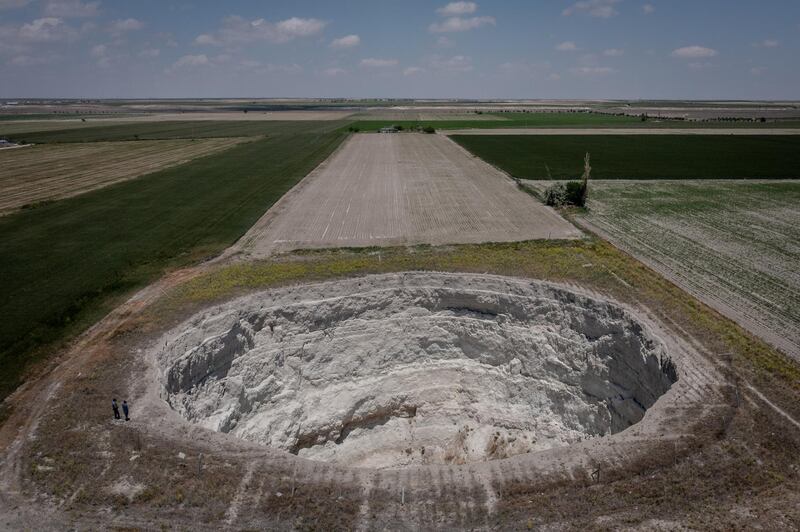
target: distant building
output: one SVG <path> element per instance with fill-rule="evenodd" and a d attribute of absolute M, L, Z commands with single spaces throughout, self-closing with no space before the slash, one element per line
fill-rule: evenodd
<path fill-rule="evenodd" d="M 390 127 L 384 127 L 379 130 L 380 133 L 397 133 L 398 131 L 397 127 L 392 126 Z"/>
<path fill-rule="evenodd" d="M 15 144 L 5 139 L 0 139 L 0 148 L 15 146 Z"/>

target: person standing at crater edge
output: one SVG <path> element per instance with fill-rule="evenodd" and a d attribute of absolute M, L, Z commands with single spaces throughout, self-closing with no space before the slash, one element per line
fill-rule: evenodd
<path fill-rule="evenodd" d="M 130 420 L 129 415 L 129 407 L 126 400 L 123 400 L 122 407 L 125 418 L 125 422 Z"/>
<path fill-rule="evenodd" d="M 112 398 L 112 407 L 114 414 L 114 419 L 120 419 L 120 415 L 118 405 L 115 398 Z"/>

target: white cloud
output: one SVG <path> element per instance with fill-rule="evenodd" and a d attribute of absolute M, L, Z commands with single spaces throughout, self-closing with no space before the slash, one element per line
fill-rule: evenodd
<path fill-rule="evenodd" d="M 475 2 L 461 1 L 452 2 L 441 8 L 437 9 L 438 13 L 444 16 L 454 16 L 470 14 L 474 13 L 477 9 L 477 5 Z"/>
<path fill-rule="evenodd" d="M 574 14 L 586 15 L 599 18 L 609 18 L 619 14 L 614 6 L 622 0 L 582 0 L 575 3 L 569 7 L 563 10 L 562 15 L 566 16 L 570 16 Z"/>
<path fill-rule="evenodd" d="M 493 17 L 485 16 L 468 18 L 454 17 L 449 18 L 440 23 L 434 23 L 429 26 L 429 31 L 433 33 L 458 32 L 466 31 L 478 28 L 487 25 L 495 25 L 496 21 Z"/>
<path fill-rule="evenodd" d="M 345 74 L 348 72 L 345 69 L 337 67 L 332 67 L 324 70 L 323 69 L 323 73 L 327 76 L 333 77 Z"/>
<path fill-rule="evenodd" d="M 765 40 L 754 44 L 755 47 L 764 48 L 775 48 L 779 46 L 779 41 L 778 41 L 774 39 L 767 39 Z"/>
<path fill-rule="evenodd" d="M 431 69 L 435 71 L 462 72 L 469 72 L 473 70 L 472 60 L 469 56 L 457 55 L 448 58 L 439 56 L 433 56 L 429 62 Z"/>
<path fill-rule="evenodd" d="M 68 25 L 61 19 L 53 17 L 47 17 L 33 20 L 31 23 L 25 24 L 19 29 L 18 34 L 19 38 L 23 41 L 44 43 L 47 42 L 55 42 L 70 41 L 78 38 L 78 31 Z"/>
<path fill-rule="evenodd" d="M 134 18 L 129 18 L 125 19 L 114 20 L 109 27 L 109 32 L 115 35 L 120 35 L 127 32 L 140 30 L 144 27 L 144 23 Z"/>
<path fill-rule="evenodd" d="M 199 45 L 218 45 L 222 43 L 218 39 L 212 35 L 208 34 L 201 34 L 195 38 L 195 43 Z"/>
<path fill-rule="evenodd" d="M 654 13 L 656 9 L 654 5 L 650 4 L 643 4 L 642 9 L 643 13 L 647 15 Z"/>
<path fill-rule="evenodd" d="M 607 49 L 603 51 L 603 55 L 609 57 L 619 57 L 624 55 L 624 50 L 620 49 L 612 48 L 611 49 Z"/>
<path fill-rule="evenodd" d="M 573 74 L 584 76 L 598 76 L 610 74 L 616 71 L 615 69 L 608 67 L 595 67 L 586 66 L 570 69 Z"/>
<path fill-rule="evenodd" d="M 92 17 L 99 15 L 100 1 L 88 2 L 82 2 L 79 0 L 50 0 L 45 5 L 44 11 L 47 16 L 69 18 Z"/>
<path fill-rule="evenodd" d="M 557 45 L 555 48 L 558 51 L 577 51 L 578 49 L 577 44 L 572 41 L 566 41 Z"/>
<path fill-rule="evenodd" d="M 561 79 L 561 76 L 557 73 L 553 73 L 549 75 L 548 74 L 547 80 L 552 81 L 557 81 Z"/>
<path fill-rule="evenodd" d="M 751 76 L 752 75 L 757 77 L 760 76 L 766 71 L 766 67 L 754 67 L 750 69 Z"/>
<path fill-rule="evenodd" d="M 33 0 L 0 0 L 0 10 L 9 9 L 14 9 L 23 7 L 29 4 Z"/>
<path fill-rule="evenodd" d="M 451 39 L 446 36 L 440 36 L 437 40 L 436 42 L 437 46 L 444 48 L 450 48 L 454 46 L 455 46 L 455 42 Z"/>
<path fill-rule="evenodd" d="M 90 56 L 97 58 L 105 56 L 107 51 L 107 46 L 104 44 L 100 44 L 93 47 L 90 51 Z"/>
<path fill-rule="evenodd" d="M 707 58 L 717 56 L 718 52 L 713 49 L 696 45 L 676 49 L 670 54 L 674 57 L 695 59 L 696 58 Z"/>
<path fill-rule="evenodd" d="M 300 37 L 307 37 L 319 33 L 328 23 L 317 19 L 306 19 L 294 17 L 277 23 L 272 23 L 262 18 L 251 21 L 239 16 L 230 16 L 223 19 L 221 28 L 215 32 L 199 35 L 195 40 L 195 44 L 228 45 L 264 41 L 276 43 L 284 43 Z"/>
<path fill-rule="evenodd" d="M 295 17 L 279 22 L 276 26 L 279 33 L 287 38 L 302 37 L 310 36 L 320 32 L 327 23 L 320 20 L 314 19 L 306 19 Z"/>
<path fill-rule="evenodd" d="M 335 39 L 329 44 L 331 48 L 341 49 L 352 48 L 357 46 L 361 43 L 360 36 L 353 34 L 339 38 Z"/>
<path fill-rule="evenodd" d="M 50 63 L 55 60 L 55 56 L 51 55 L 42 55 L 38 56 L 24 55 L 19 55 L 12 58 L 8 63 L 13 66 L 20 67 L 36 66 Z"/>
<path fill-rule="evenodd" d="M 414 66 L 410 66 L 412 67 L 407 67 L 403 72 L 404 77 L 405 76 L 410 76 L 423 72 L 424 70 L 423 68 Z"/>
<path fill-rule="evenodd" d="M 139 52 L 139 57 L 149 58 L 153 58 L 161 56 L 160 55 L 160 49 L 156 48 L 148 48 L 150 49 L 145 49 Z"/>
<path fill-rule="evenodd" d="M 178 70 L 183 69 L 201 67 L 210 66 L 212 63 L 206 54 L 200 54 L 198 55 L 185 55 L 180 58 L 169 67 L 166 69 L 167 73 L 172 73 Z"/>
<path fill-rule="evenodd" d="M 396 66 L 399 62 L 395 59 L 366 58 L 361 60 L 360 64 L 362 67 L 373 68 L 382 68 Z"/>

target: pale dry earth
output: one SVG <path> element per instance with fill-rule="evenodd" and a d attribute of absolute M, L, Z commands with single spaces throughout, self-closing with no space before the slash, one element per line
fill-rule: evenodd
<path fill-rule="evenodd" d="M 420 465 L 476 463 L 540 451 L 620 432 L 637 423 L 677 379 L 676 369 L 663 342 L 631 314 L 614 305 L 541 283 L 513 282 L 494 277 L 435 274 L 403 274 L 258 293 L 203 312 L 167 335 L 165 345 L 155 354 L 161 396 L 186 419 L 201 426 L 315 460 L 350 466 L 383 469 Z"/>
<path fill-rule="evenodd" d="M 640 402 L 634 386 L 649 381 L 637 375 L 661 352 L 674 361 L 678 379 L 649 407 L 637 424 L 604 437 L 575 438 L 570 445 L 538 449 L 529 445 L 518 455 L 510 436 L 487 437 L 488 446 L 478 446 L 488 461 L 465 461 L 471 440 L 451 430 L 457 453 L 450 462 L 388 470 L 364 468 L 294 456 L 281 449 L 205 428 L 185 418 L 165 402 L 162 369 L 158 362 L 166 338 L 133 338 L 121 332 L 169 282 L 165 280 L 148 288 L 89 331 L 54 373 L 27 388 L 29 414 L 19 425 L 3 426 L 0 435 L 14 440 L 1 461 L 0 509 L 7 511 L 0 528 L 53 530 L 70 525 L 81 528 L 187 526 L 199 529 L 230 528 L 292 528 L 283 519 L 313 519 L 317 512 L 340 512 L 350 529 L 402 528 L 463 527 L 489 529 L 505 526 L 497 509 L 515 504 L 517 486 L 531 486 L 554 475 L 577 481 L 604 463 L 604 473 L 634 467 L 642 460 L 673 461 L 693 444 L 697 422 L 716 422 L 726 410 L 725 378 L 712 361 L 643 308 L 634 309 L 579 287 L 489 275 L 405 272 L 272 290 L 252 295 L 241 313 L 237 301 L 207 310 L 166 335 L 167 347 L 232 344 L 217 355 L 248 359 L 234 344 L 250 345 L 243 328 L 259 324 L 251 312 L 275 312 L 282 318 L 270 332 L 267 320 L 261 330 L 265 337 L 291 329 L 291 317 L 315 311 L 316 303 L 346 311 L 339 322 L 326 323 L 322 313 L 304 327 L 322 344 L 340 336 L 353 340 L 352 327 L 385 311 L 403 321 L 430 322 L 424 329 L 443 337 L 459 329 L 475 342 L 492 341 L 482 328 L 516 327 L 521 317 L 535 327 L 534 336 L 550 334 L 539 353 L 564 348 L 562 355 L 546 354 L 540 363 L 551 366 L 550 376 L 533 376 L 555 389 L 541 396 L 541 406 L 552 406 L 607 390 L 615 397 L 631 382 L 631 397 Z M 493 389 L 524 389 L 530 362 L 502 362 L 503 353 L 476 353 L 461 359 L 466 368 L 456 380 L 443 380 L 438 387 L 469 418 L 472 393 L 491 399 Z M 110 379 L 114 389 L 127 389 L 135 414 L 130 425 L 105 419 L 92 402 L 92 414 L 64 432 L 55 432 L 49 427 L 61 417 L 53 406 L 71 407 L 97 385 L 107 388 Z M 49 475 L 63 474 L 75 453 L 84 476 L 70 479 L 70 488 L 34 502 L 23 497 L 20 476 L 34 476 L 46 483 Z M 324 388 L 302 352 L 287 350 L 278 374 L 288 384 Z M 604 385 L 597 379 L 581 379 L 581 369 L 608 370 L 611 366 L 597 363 L 611 345 L 627 351 L 617 362 L 624 378 Z M 242 392 L 232 379 L 228 389 L 233 398 L 241 397 L 243 406 L 258 406 L 277 388 L 264 385 Z M 168 497 L 166 510 L 152 505 L 153 494 L 177 492 L 176 483 L 200 496 L 185 506 Z M 189 364 L 201 384 L 230 367 L 216 359 L 213 365 Z M 516 413 L 495 409 L 481 412 L 464 425 L 501 421 Z M 238 322 L 241 327 L 219 337 L 201 338 L 203 329 Z M 365 367 L 350 372 L 334 358 L 329 377 L 345 382 Z M 381 379 L 362 378 L 358 383 L 366 399 L 373 396 Z M 377 301 L 367 299 L 388 290 L 409 295 L 396 301 L 389 296 L 371 312 Z M 347 434 L 354 437 L 386 426 L 365 421 Z M 435 341 L 422 346 L 434 362 L 447 354 Z M 562 408 L 565 423 L 580 423 L 580 409 Z M 349 315 L 347 301 L 364 300 L 360 314 Z M 479 365 L 488 378 L 469 383 Z M 573 344 L 582 335 L 595 346 Z M 278 393 L 273 398 L 291 403 L 292 396 Z M 239 379 L 258 371 L 257 361 Z M 417 302 L 414 293 L 434 296 Z M 440 297 L 441 306 L 424 309 Z M 30 446 L 48 451 L 31 454 Z M 444 333 L 435 320 L 444 318 Z M 639 357 L 643 365 L 627 366 Z M 437 397 L 423 392 L 420 399 Z M 540 434 L 550 429 L 544 422 Z"/>
<path fill-rule="evenodd" d="M 624 181 L 592 181 L 588 214 L 576 218 L 590 229 L 597 232 L 703 301 L 795 359 L 800 361 L 800 181 L 748 180 Z M 527 182 L 541 191 L 552 183 Z M 770 192 L 770 184 L 783 187 Z"/>
<path fill-rule="evenodd" d="M 105 142 L 78 144 L 29 146 L 24 149 L 5 150 L 0 153 L 0 187 L 3 191 L 0 201 L 0 214 L 11 212 L 27 204 L 73 196 L 166 168 L 183 164 L 193 159 L 222 151 L 249 139 L 237 138 L 218 139 Z"/>
<path fill-rule="evenodd" d="M 548 136 L 557 135 L 749 135 L 800 135 L 800 128 L 670 128 L 639 128 L 621 127 L 619 128 L 511 128 L 483 129 L 439 130 L 440 134 L 449 136 L 454 135 L 544 135 Z"/>
<path fill-rule="evenodd" d="M 294 249 L 515 241 L 548 238 L 579 238 L 582 234 L 553 210 L 521 191 L 513 181 L 498 170 L 470 154 L 444 136 L 417 134 L 361 134 L 351 136 L 344 145 L 266 213 L 240 241 L 237 248 L 249 257 L 265 257 L 274 252 Z"/>

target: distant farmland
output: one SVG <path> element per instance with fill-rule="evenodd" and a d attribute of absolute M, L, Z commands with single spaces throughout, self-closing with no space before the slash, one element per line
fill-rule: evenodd
<path fill-rule="evenodd" d="M 283 130 L 292 131 L 297 128 L 297 122 L 267 121 L 150 121 L 105 124 L 97 121 L 79 125 L 72 123 L 63 125 L 56 130 L 53 123 L 43 123 L 34 127 L 27 123 L 17 124 L 0 123 L 0 137 L 5 136 L 18 142 L 35 143 L 66 143 L 135 140 L 189 139 L 194 138 L 220 138 L 262 136 Z M 20 132 L 17 128 L 25 129 Z"/>
<path fill-rule="evenodd" d="M 800 136 L 786 135 L 742 136 L 708 135 L 659 135 L 633 136 L 611 135 L 528 136 L 454 135 L 453 139 L 471 152 L 515 177 L 526 179 L 567 179 L 581 175 L 584 153 L 591 153 L 592 177 L 597 179 L 772 178 L 800 178 Z"/>

